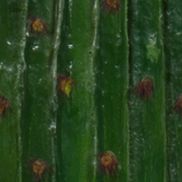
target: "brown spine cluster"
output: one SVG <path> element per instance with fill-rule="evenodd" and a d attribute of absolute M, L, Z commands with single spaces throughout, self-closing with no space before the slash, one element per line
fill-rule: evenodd
<path fill-rule="evenodd" d="M 120 1 L 118 0 L 104 0 L 103 3 L 104 8 L 109 11 L 114 11 L 112 12 L 116 11 L 119 11 L 120 7 Z"/>
<path fill-rule="evenodd" d="M 145 100 L 150 98 L 152 96 L 154 88 L 153 80 L 150 78 L 146 77 L 140 81 L 137 85 L 136 88 L 136 92 L 137 94 L 140 98 Z"/>
<path fill-rule="evenodd" d="M 5 96 L 0 96 L 0 116 L 4 115 L 8 108 L 10 108 L 10 102 L 8 101 L 9 100 L 4 97 Z"/>
<path fill-rule="evenodd" d="M 182 115 L 182 95 L 180 95 L 176 101 L 174 108 L 176 112 Z"/>
<path fill-rule="evenodd" d="M 45 173 L 48 169 L 48 166 L 46 162 L 40 159 L 35 159 L 37 160 L 32 161 L 31 166 L 33 175 L 35 176 L 36 181 L 40 181 Z"/>
<path fill-rule="evenodd" d="M 58 91 L 62 93 L 68 97 L 70 96 L 72 90 L 73 84 L 73 79 L 70 77 L 64 75 L 60 75 L 59 77 L 58 75 L 58 82 L 57 87 Z"/>
<path fill-rule="evenodd" d="M 118 169 L 118 161 L 116 155 L 111 151 L 107 151 L 103 153 L 100 156 L 99 161 L 101 169 L 108 175 L 114 175 Z"/>
<path fill-rule="evenodd" d="M 30 21 L 30 28 L 32 33 L 38 33 L 38 34 L 47 32 L 47 27 L 44 21 L 40 18 L 32 18 Z"/>

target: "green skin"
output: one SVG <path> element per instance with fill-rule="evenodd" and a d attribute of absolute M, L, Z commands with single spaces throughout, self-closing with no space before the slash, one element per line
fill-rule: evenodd
<path fill-rule="evenodd" d="M 23 172 L 23 181 L 31 182 L 36 179 L 39 180 L 35 174 L 32 174 L 31 167 L 31 160 L 40 159 L 46 161 L 47 165 L 53 170 L 46 170 L 45 174 L 41 177 L 44 181 L 49 182 L 56 182 L 55 151 L 55 132 L 54 124 L 56 127 L 55 104 L 56 80 L 57 48 L 55 45 L 59 44 L 60 20 L 60 3 L 63 1 L 55 1 L 57 2 L 46 0 L 36 1 L 30 0 L 28 4 L 28 15 L 29 21 L 36 17 L 40 18 L 44 21 L 47 28 L 44 32 L 40 33 L 36 33 L 29 28 L 29 37 L 27 37 L 26 47 L 25 52 L 26 69 L 24 75 L 24 94 L 22 118 L 22 122 L 23 148 L 22 146 L 23 154 Z M 27 166 L 29 162 L 29 168 Z"/>
<path fill-rule="evenodd" d="M 70 75 L 74 82 L 72 92 L 70 97 L 65 96 L 63 93 L 59 93 L 59 100 L 58 123 L 57 127 L 58 135 L 58 160 L 61 167 L 58 171 L 58 181 L 69 182 L 75 181 L 84 182 L 96 181 L 96 174 L 97 142 L 96 129 L 97 125 L 96 110 L 94 100 L 95 91 L 94 87 L 95 81 L 94 64 L 95 48 L 92 44 L 96 38 L 97 26 L 97 11 L 94 10 L 94 2 L 98 8 L 98 2 L 96 1 L 91 2 L 90 0 L 82 1 L 78 0 L 65 2 L 65 15 L 63 19 L 62 37 L 58 60 L 58 74 Z"/>
<path fill-rule="evenodd" d="M 182 153 L 182 138 L 181 117 L 181 113 L 176 113 L 174 110 L 175 103 L 177 99 L 182 93 L 182 85 L 181 81 L 182 77 L 182 71 L 180 70 L 182 65 L 181 59 L 182 55 L 181 48 L 182 40 L 182 36 L 181 32 L 182 26 L 180 22 L 179 24 L 179 19 L 181 19 L 182 15 L 181 9 L 182 3 L 180 0 L 174 1 L 170 0 L 166 1 L 165 8 L 165 47 L 166 59 L 167 71 L 166 69 L 167 77 L 167 84 L 166 88 L 167 96 L 167 128 L 168 136 L 167 140 L 168 154 L 168 181 L 172 182 L 176 182 L 181 181 L 182 177 L 182 172 L 181 174 L 182 166 L 182 161 L 181 157 Z"/>
<path fill-rule="evenodd" d="M 127 105 L 128 71 L 127 51 L 128 47 L 127 43 L 126 10 L 126 1 L 120 11 L 114 12 L 110 12 L 106 9 L 101 9 L 99 14 L 99 2 L 95 1 L 96 5 L 96 10 L 92 9 L 93 5 L 89 0 L 85 1 L 80 1 L 76 0 L 66 4 L 62 40 L 62 45 L 60 49 L 60 63 L 58 63 L 58 72 L 65 74 L 69 73 L 75 82 L 71 97 L 67 98 L 60 93 L 59 104 L 60 112 L 58 116 L 58 139 L 59 143 L 58 148 L 60 160 L 63 167 L 59 174 L 61 180 L 65 182 L 78 181 L 88 182 L 95 181 L 118 181 L 122 180 L 126 181 L 128 177 L 128 122 Z M 120 164 L 122 160 L 122 169 L 117 171 L 115 176 L 108 176 L 99 168 L 99 164 L 93 165 L 98 159 L 100 154 L 106 150 L 111 150 L 116 153 Z M 98 50 L 91 44 L 98 37 L 97 43 L 102 49 Z M 103 97 L 102 92 L 106 90 L 108 90 Z M 64 45 L 73 45 L 72 48 Z M 94 91 L 95 83 L 98 85 Z M 108 61 L 108 65 L 105 65 L 105 61 Z M 116 35 L 121 36 L 120 40 Z M 98 27 L 98 21 L 100 24 Z M 94 139 L 98 136 L 98 139 Z M 110 101 L 111 96 L 112 100 Z"/>
<path fill-rule="evenodd" d="M 101 153 L 108 150 L 112 151 L 116 156 L 118 160 L 118 170 L 114 171 L 114 175 L 107 175 L 103 172 L 99 172 L 99 181 L 109 182 L 113 182 L 128 181 L 128 168 L 129 170 L 128 161 L 129 154 L 128 147 L 129 143 L 128 142 L 128 111 L 127 104 L 129 75 L 128 74 L 128 50 L 127 27 L 126 21 L 127 9 L 127 1 L 123 0 L 120 9 L 111 11 L 107 8 L 101 7 L 100 13 L 99 30 L 99 48 L 98 53 L 96 61 L 97 75 L 96 81 L 97 85 L 96 99 L 97 111 L 98 119 L 99 117 L 98 128 L 99 152 Z"/>
<path fill-rule="evenodd" d="M 0 182 L 30 182 L 34 181 L 55 182 L 164 182 L 179 182 L 182 178 L 182 149 L 181 145 L 182 137 L 181 116 L 173 110 L 175 101 L 181 93 L 182 82 L 181 59 L 182 26 L 179 21 L 182 16 L 181 8 L 182 4 L 181 0 L 172 1 L 172 0 L 165 1 L 164 18 L 161 18 L 163 8 L 161 0 L 146 1 L 122 0 L 120 7 L 116 11 L 104 6 L 101 0 L 56 0 L 52 1 L 48 0 L 11 1 L 0 0 L 0 96 L 6 97 L 9 101 L 11 106 L 4 115 L 0 116 Z M 151 78 L 154 84 L 152 95 L 145 99 L 137 96 L 135 88 L 138 82 L 145 77 Z M 73 86 L 70 97 L 61 92 L 57 93 L 56 84 L 58 73 L 73 78 Z M 99 167 L 99 157 L 106 151 L 112 151 L 116 157 L 117 170 L 111 171 Z M 42 18 L 47 28 L 43 33 L 36 33 L 27 28 L 29 20 L 36 17 Z M 31 172 L 32 161 L 38 159 L 45 161 L 46 170 L 41 179 Z M 163 38 L 162 23 L 164 19 L 164 36 Z M 129 15 L 127 18 L 127 8 L 129 8 Z M 29 30 L 29 36 L 25 35 Z M 165 116 L 167 121 L 165 125 Z"/>
<path fill-rule="evenodd" d="M 129 15 L 130 50 L 130 82 L 131 86 L 129 107 L 130 105 L 130 182 L 159 182 L 166 181 L 166 139 L 165 116 L 165 90 L 164 86 L 165 74 L 163 45 L 162 26 L 161 20 L 162 6 L 162 0 L 146 1 L 140 1 L 130 0 L 129 7 Z M 154 83 L 154 90 L 152 96 L 148 99 L 142 99 L 136 96 L 135 87 L 138 82 L 146 76 L 152 78 Z"/>
<path fill-rule="evenodd" d="M 4 0 L 0 1 L 0 38 L 1 42 L 0 47 L 0 60 L 1 64 L 0 69 L 0 95 L 5 97 L 9 100 L 11 107 L 4 115 L 0 116 L 0 162 L 0 181 L 17 182 L 21 181 L 21 169 L 20 165 L 21 147 L 21 134 L 20 130 L 21 112 L 20 107 L 21 109 L 22 83 L 22 72 L 24 64 L 24 60 L 25 34 L 25 28 L 27 3 L 22 1 L 11 2 Z"/>

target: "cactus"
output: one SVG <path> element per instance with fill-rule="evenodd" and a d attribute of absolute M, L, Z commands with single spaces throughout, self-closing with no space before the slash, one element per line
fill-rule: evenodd
<path fill-rule="evenodd" d="M 162 29 L 162 19 L 158 18 L 162 16 L 162 1 L 158 0 L 151 2 L 137 2 L 131 1 L 130 8 L 130 18 L 131 16 L 129 31 L 130 29 L 130 43 L 131 47 L 130 52 L 130 71 L 131 75 L 130 78 L 132 87 L 137 87 L 137 92 L 142 95 L 138 98 L 131 94 L 130 101 L 130 174 L 131 181 L 157 181 L 159 182 L 166 181 L 166 139 L 165 116 L 165 80 L 164 51 Z M 147 79 L 151 80 L 150 83 Z"/>
<path fill-rule="evenodd" d="M 0 69 L 0 91 L 1 97 L 5 98 L 8 103 L 9 107 L 4 106 L 8 104 L 5 104 L 1 98 L 1 109 L 6 108 L 2 113 L 0 117 L 0 136 L 1 134 L 0 151 L 1 160 L 0 169 L 0 181 L 21 181 L 21 168 L 22 170 L 21 161 L 22 152 L 21 137 L 21 104 L 23 92 L 22 88 L 23 82 L 23 74 L 25 61 L 24 57 L 25 41 L 26 26 L 25 25 L 26 20 L 27 4 L 26 2 L 16 1 L 10 3 L 9 1 L 1 1 L 0 6 L 1 15 L 0 22 L 0 37 L 1 41 L 0 50 L 0 60 L 1 64 Z"/>
<path fill-rule="evenodd" d="M 53 0 L 7 1 L 1 0 L 0 8 L 0 110 L 0 181 L 9 182 L 97 182 L 180 182 L 182 178 L 181 171 L 182 166 L 181 155 L 181 120 L 182 108 L 181 85 L 180 81 L 182 76 L 180 58 L 181 29 L 180 19 L 182 15 L 180 10 L 181 4 L 179 0 L 174 2 L 170 0 L 166 1 L 156 0 L 150 2 L 130 0 L 92 0 Z"/>
<path fill-rule="evenodd" d="M 181 53 L 180 47 L 182 34 L 180 33 L 181 31 L 182 25 L 178 23 L 178 18 L 182 16 L 182 12 L 179 11 L 181 3 L 180 1 L 172 2 L 174 1 L 169 1 L 165 3 L 165 30 L 164 34 L 165 36 L 166 70 L 166 83 L 168 83 L 166 86 L 166 92 L 167 96 L 166 103 L 166 111 L 167 116 L 166 120 L 167 128 L 167 149 L 168 153 L 167 157 L 167 161 L 169 161 L 167 165 L 168 169 L 168 177 L 169 181 L 181 181 L 182 177 L 181 171 L 182 167 L 182 161 L 180 156 L 182 152 L 181 145 L 182 134 L 181 136 L 181 108 L 177 102 L 180 103 L 181 89 L 182 86 L 180 81 L 182 77 L 182 73 L 180 69 L 181 65 L 180 57 Z M 174 7 L 176 12 L 173 11 Z"/>

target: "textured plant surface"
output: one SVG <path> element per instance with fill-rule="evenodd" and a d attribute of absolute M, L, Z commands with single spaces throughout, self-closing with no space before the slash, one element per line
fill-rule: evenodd
<path fill-rule="evenodd" d="M 181 49 L 182 39 L 182 0 L 160 0 L 147 1 L 125 0 L 23 0 L 1 0 L 0 5 L 0 153 L 0 182 L 137 182 L 182 182 L 182 176 L 182 87 L 182 53 Z"/>

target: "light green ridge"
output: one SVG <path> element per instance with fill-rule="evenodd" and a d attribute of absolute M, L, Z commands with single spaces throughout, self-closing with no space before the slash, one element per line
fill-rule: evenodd
<path fill-rule="evenodd" d="M 128 70 L 128 49 L 127 26 L 127 1 L 125 0 L 121 2 L 120 9 L 115 11 L 109 11 L 102 6 L 101 7 L 99 27 L 99 47 L 97 59 L 96 63 L 97 65 L 97 81 L 96 79 L 97 87 L 97 108 L 99 119 L 98 135 L 99 145 L 99 153 L 107 151 L 112 151 L 116 156 L 118 160 L 119 165 L 118 170 L 114 171 L 114 175 L 108 175 L 101 170 L 100 170 L 99 174 L 100 180 L 98 181 L 113 182 L 128 181 L 128 168 L 129 170 L 128 161 L 128 147 L 129 143 L 128 132 L 128 108 L 127 103 L 128 81 L 129 77 Z"/>
<path fill-rule="evenodd" d="M 129 182 L 162 182 L 166 181 L 166 139 L 165 116 L 165 74 L 164 57 L 163 46 L 162 23 L 162 0 L 146 1 L 142 0 L 140 1 L 130 0 L 129 7 L 129 21 L 130 43 L 130 57 L 131 89 L 129 106 L 130 104 L 130 178 Z M 135 88 L 138 82 L 146 76 L 150 77 L 153 80 L 154 88 L 152 96 L 148 100 L 137 98 Z"/>
<path fill-rule="evenodd" d="M 182 77 L 182 53 L 181 49 L 182 39 L 182 25 L 180 21 L 182 17 L 182 10 L 181 12 L 182 2 L 179 0 L 175 1 L 169 0 L 165 2 L 165 44 L 166 62 L 167 72 L 166 89 L 167 93 L 166 97 L 167 101 L 167 123 L 168 155 L 168 180 L 166 181 L 172 182 L 176 182 L 181 181 L 182 177 L 182 172 L 181 174 L 182 166 L 182 161 L 181 157 L 182 153 L 182 119 L 180 113 L 176 113 L 174 109 L 176 100 L 182 93 L 182 82 L 181 84 Z"/>
<path fill-rule="evenodd" d="M 59 44 L 60 32 L 60 28 L 62 16 L 63 2 L 62 0 L 51 1 L 47 0 L 36 1 L 30 0 L 29 3 L 28 14 L 28 18 L 27 22 L 32 20 L 32 18 L 40 18 L 45 24 L 47 28 L 45 32 L 39 33 L 32 32 L 27 28 L 27 42 L 25 51 L 26 67 L 24 78 L 24 91 L 25 89 L 24 99 L 22 123 L 23 149 L 23 159 L 22 163 L 23 167 L 23 181 L 29 182 L 30 181 L 37 180 L 31 169 L 31 160 L 41 159 L 47 162 L 49 170 L 47 170 L 42 178 L 43 181 L 48 182 L 56 182 L 56 167 L 55 165 L 56 161 L 55 156 L 56 148 L 55 150 L 56 118 L 56 83 L 57 53 Z"/>
<path fill-rule="evenodd" d="M 66 97 L 63 93 L 59 93 L 59 103 L 58 124 L 58 128 L 57 126 L 59 144 L 58 145 L 59 159 L 61 163 L 61 170 L 58 174 L 58 181 L 69 182 L 73 182 L 77 181 L 82 182 L 94 182 L 96 180 L 97 136 L 96 132 L 97 122 L 94 98 L 95 92 L 95 79 L 94 60 L 96 48 L 98 12 L 97 13 L 98 5 L 97 1 L 92 2 L 89 0 L 82 1 L 78 0 L 65 2 L 66 9 L 63 23 L 62 44 L 60 48 L 60 53 L 58 67 L 58 73 L 70 75 L 74 81 L 71 97 Z"/>
<path fill-rule="evenodd" d="M 0 3 L 0 38 L 1 42 L 0 47 L 0 95 L 6 97 L 9 101 L 12 107 L 2 116 L 0 116 L 0 166 L 0 181 L 15 182 L 21 182 L 21 152 L 21 138 L 20 123 L 21 119 L 22 81 L 22 72 L 24 68 L 24 58 L 25 36 L 26 17 L 27 11 L 27 1 L 22 2 L 18 0 L 16 1 L 10 1 L 2 0 Z"/>

